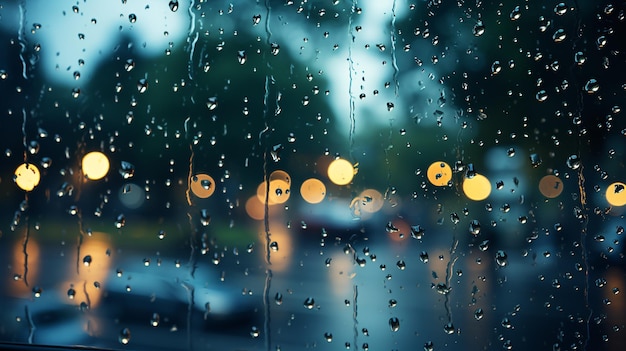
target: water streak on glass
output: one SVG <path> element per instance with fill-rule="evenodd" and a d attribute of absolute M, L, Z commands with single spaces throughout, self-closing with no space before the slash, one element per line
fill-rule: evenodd
<path fill-rule="evenodd" d="M 396 55 L 396 28 L 395 24 L 396 20 L 396 0 L 394 0 L 392 5 L 391 16 L 392 16 L 391 23 L 391 34 L 390 32 L 391 40 L 391 52 L 392 64 L 394 71 L 393 77 L 394 81 L 394 88 L 395 96 L 398 97 L 399 95 L 399 84 L 398 77 L 399 69 L 397 64 Z"/>
<path fill-rule="evenodd" d="M 23 278 L 24 282 L 27 287 L 29 286 L 28 279 L 28 244 L 30 237 L 30 226 L 28 220 L 28 218 L 26 218 L 26 222 L 25 235 L 23 244 L 24 266 L 24 271 Z"/>
<path fill-rule="evenodd" d="M 181 285 L 187 292 L 188 294 L 187 320 L 187 326 L 188 350 L 194 349 L 192 347 L 192 316 L 194 301 L 194 297 L 195 291 L 193 286 L 183 282 Z"/>
<path fill-rule="evenodd" d="M 26 61 L 24 57 L 24 54 L 26 47 L 24 36 L 24 30 L 25 14 L 26 10 L 25 10 L 23 1 L 20 1 L 19 6 L 20 19 L 19 20 L 18 39 L 20 47 L 20 52 L 19 56 L 22 64 L 22 75 L 24 79 L 28 79 L 27 74 L 27 66 Z"/>
<path fill-rule="evenodd" d="M 588 345 L 591 335 L 591 320 L 593 313 L 593 309 L 590 304 L 589 297 L 590 279 L 589 270 L 589 255 L 586 244 L 589 220 L 586 207 L 587 203 L 587 199 L 585 187 L 584 167 L 582 162 L 577 173 L 578 180 L 579 196 L 581 207 L 584 212 L 584 218 L 580 234 L 581 257 L 583 261 L 584 278 L 585 277 L 583 292 L 585 307 L 589 312 L 585 321 L 586 334 L 583 349 L 587 350 Z M 575 18 L 574 29 L 577 34 L 572 44 L 572 52 L 579 52 L 578 47 L 580 42 L 583 37 L 583 28 L 580 15 L 580 8 L 578 0 L 574 0 L 574 16 Z M 570 69 L 570 74 L 572 78 L 573 85 L 577 92 L 577 112 L 579 116 L 583 116 L 584 104 L 584 94 L 575 73 L 576 64 L 571 62 Z M 578 138 L 578 144 L 579 150 L 583 150 L 582 138 Z M 579 126 L 578 134 L 581 135 L 581 127 Z"/>
<path fill-rule="evenodd" d="M 355 69 L 354 66 L 354 61 L 352 55 L 352 45 L 356 39 L 355 36 L 353 26 L 353 17 L 356 11 L 357 4 L 357 0 L 353 0 L 350 14 L 348 22 L 348 29 L 351 40 L 348 46 L 349 75 L 348 93 L 350 102 L 349 112 L 350 124 L 349 137 L 349 141 L 350 153 L 352 153 L 352 149 L 354 144 L 355 124 L 355 101 L 353 91 L 353 77 Z"/>
<path fill-rule="evenodd" d="M 355 283 L 353 286 L 353 339 L 354 345 L 356 350 L 358 350 L 358 342 L 357 344 L 358 338 L 358 287 Z"/>
<path fill-rule="evenodd" d="M 87 281 L 86 279 L 83 283 L 83 291 L 85 295 L 87 307 L 89 310 L 91 307 L 91 301 L 87 288 Z"/>
<path fill-rule="evenodd" d="M 263 163 L 263 176 L 265 183 L 264 216 L 265 241 L 266 259 L 267 267 L 265 271 L 265 277 L 263 294 L 264 314 L 264 337 L 266 350 L 270 351 L 271 345 L 271 337 L 270 324 L 271 320 L 270 311 L 270 292 L 273 273 L 271 267 L 271 236 L 269 222 L 269 197 L 270 191 L 269 187 L 270 183 L 267 168 L 268 152 L 268 147 L 266 144 L 265 149 Z M 267 64 L 268 71 L 265 78 L 265 88 L 263 102 L 264 106 L 263 114 L 265 125 L 265 132 L 269 129 L 268 121 L 270 85 L 273 80 L 271 76 L 272 67 L 268 59 Z M 265 20 L 266 42 L 268 49 L 271 45 L 271 39 L 272 33 L 270 27 L 271 5 L 269 0 L 265 0 L 266 13 Z M 259 139 L 259 143 L 263 142 Z M 260 136 L 264 133 L 262 131 Z"/>
<path fill-rule="evenodd" d="M 452 323 L 452 315 L 450 305 L 450 296 L 451 280 L 455 264 L 458 258 L 456 255 L 456 250 L 458 246 L 459 241 L 456 237 L 456 227 L 453 231 L 453 242 L 450 248 L 450 258 L 447 265 L 445 281 L 446 285 L 445 289 L 449 290 L 445 292 L 445 297 L 444 304 L 448 321 L 448 323 Z"/>
<path fill-rule="evenodd" d="M 194 38 L 191 42 L 189 48 L 188 72 L 188 77 L 189 75 L 190 80 L 193 80 L 193 58 L 196 44 L 197 44 L 199 36 L 199 32 L 196 32 Z M 189 42 L 189 37 L 188 40 Z"/>
<path fill-rule="evenodd" d="M 33 321 L 32 316 L 28 307 L 28 305 L 25 305 L 25 313 L 28 325 L 29 331 L 28 340 L 26 341 L 30 344 L 33 344 L 33 342 L 35 334 L 36 329 L 37 329 Z"/>

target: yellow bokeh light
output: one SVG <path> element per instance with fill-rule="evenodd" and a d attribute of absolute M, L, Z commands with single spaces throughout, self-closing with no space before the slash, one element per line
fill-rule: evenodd
<path fill-rule="evenodd" d="M 433 162 L 429 167 L 427 171 L 427 178 L 433 185 L 438 186 L 447 186 L 449 181 L 452 179 L 452 170 L 450 166 L 446 163 L 441 161 Z"/>
<path fill-rule="evenodd" d="M 14 180 L 18 187 L 26 191 L 31 191 L 39 184 L 41 176 L 39 171 L 37 167 L 32 164 L 24 163 L 19 166 L 15 171 L 14 176 Z"/>
<path fill-rule="evenodd" d="M 491 184 L 489 180 L 484 176 L 480 174 L 476 174 L 473 178 L 465 178 L 462 185 L 463 191 L 470 200 L 479 201 L 486 199 L 490 195 L 491 191 Z"/>
<path fill-rule="evenodd" d="M 272 172 L 269 177 L 270 183 L 274 180 L 281 180 L 285 182 L 290 186 L 291 184 L 291 179 L 288 173 L 282 170 L 277 170 L 273 172 Z"/>
<path fill-rule="evenodd" d="M 109 170 L 110 166 L 109 160 L 106 155 L 100 152 L 95 151 L 88 153 L 83 157 L 82 162 L 82 170 L 83 174 L 87 179 L 94 180 L 98 180 L 106 176 Z"/>
<path fill-rule="evenodd" d="M 300 191 L 302 198 L 307 202 L 312 204 L 316 204 L 321 202 L 325 198 L 326 192 L 326 188 L 323 182 L 315 178 L 311 178 L 304 181 L 301 186 Z"/>
<path fill-rule="evenodd" d="M 208 198 L 214 193 L 216 186 L 214 179 L 210 176 L 206 174 L 198 174 L 191 177 L 190 187 L 194 195 L 200 198 Z"/>
<path fill-rule="evenodd" d="M 284 180 L 280 179 L 276 179 L 269 182 L 269 195 L 267 196 L 267 200 L 269 205 L 281 204 L 286 202 L 290 196 L 290 184 Z M 264 204 L 266 200 L 266 194 L 267 182 L 262 182 L 257 188 L 257 196 L 259 200 Z"/>
<path fill-rule="evenodd" d="M 613 206 L 622 206 L 626 205 L 626 184 L 619 182 L 615 182 L 607 187 L 605 195 L 608 202 Z"/>
<path fill-rule="evenodd" d="M 332 161 L 328 167 L 327 173 L 329 178 L 334 184 L 339 185 L 345 185 L 349 184 L 352 180 L 355 174 L 355 170 L 352 164 L 348 161 L 340 158 Z"/>
<path fill-rule="evenodd" d="M 540 180 L 539 185 L 539 189 L 542 195 L 548 198 L 556 198 L 562 193 L 563 189 L 563 184 L 560 178 L 553 175 L 546 175 Z"/>

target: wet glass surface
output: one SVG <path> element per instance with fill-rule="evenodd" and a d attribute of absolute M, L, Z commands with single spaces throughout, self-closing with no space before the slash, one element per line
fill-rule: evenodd
<path fill-rule="evenodd" d="M 623 233 L 626 200 L 624 162 L 626 128 L 621 109 L 626 94 L 624 36 L 626 4 L 615 1 L 526 2 L 454 1 L 175 1 L 121 0 L 80 2 L 0 1 L 0 120 L 0 343 L 103 347 L 116 349 L 319 350 L 622 350 L 626 317 Z"/>

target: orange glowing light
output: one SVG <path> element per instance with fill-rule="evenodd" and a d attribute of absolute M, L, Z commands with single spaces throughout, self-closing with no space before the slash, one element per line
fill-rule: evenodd
<path fill-rule="evenodd" d="M 622 206 L 626 205 L 626 184 L 619 182 L 615 182 L 608 186 L 605 193 L 605 196 L 608 202 L 613 206 Z"/>
<path fill-rule="evenodd" d="M 560 178 L 553 175 L 546 175 L 540 180 L 539 185 L 539 189 L 542 195 L 548 198 L 556 198 L 562 193 L 563 189 L 563 184 Z"/>
<path fill-rule="evenodd" d="M 41 177 L 40 172 L 36 166 L 28 163 L 24 163 L 19 166 L 15 171 L 14 176 L 14 180 L 17 186 L 23 190 L 29 192 L 33 190 L 39 183 Z"/>
<path fill-rule="evenodd" d="M 109 161 L 106 155 L 100 152 L 94 151 L 95 152 L 90 152 L 85 155 L 82 160 L 82 165 L 81 165 L 83 174 L 87 179 L 92 180 L 97 180 L 101 179 L 106 176 L 109 170 L 110 166 Z"/>
<path fill-rule="evenodd" d="M 476 174 L 473 178 L 465 178 L 462 185 L 463 191 L 467 197 L 471 200 L 476 201 L 480 201 L 486 199 L 490 195 L 491 191 L 491 184 L 488 178 L 480 174 Z"/>
<path fill-rule="evenodd" d="M 301 186 L 300 191 L 302 198 L 307 202 L 312 204 L 316 204 L 321 202 L 325 198 L 326 192 L 326 188 L 323 182 L 315 178 L 311 178 L 304 181 Z"/>
<path fill-rule="evenodd" d="M 427 178 L 433 185 L 438 186 L 447 186 L 449 182 L 452 178 L 452 170 L 450 166 L 446 163 L 441 161 L 433 162 L 429 167 L 427 171 Z"/>
<path fill-rule="evenodd" d="M 206 174 L 198 174 L 191 177 L 190 187 L 194 195 L 200 198 L 207 198 L 211 196 L 214 192 L 216 187 L 216 183 L 212 177 Z"/>
<path fill-rule="evenodd" d="M 349 184 L 352 180 L 355 174 L 355 170 L 352 164 L 348 161 L 344 159 L 339 158 L 331 162 L 328 168 L 327 173 L 329 178 L 334 184 L 339 185 L 345 185 Z"/>

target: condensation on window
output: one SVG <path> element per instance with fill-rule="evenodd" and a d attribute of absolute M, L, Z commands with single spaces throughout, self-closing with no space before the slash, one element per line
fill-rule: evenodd
<path fill-rule="evenodd" d="M 614 1 L 533 2 L 361 0 L 224 2 L 202 0 L 83 2 L 6 2 L 0 5 L 0 36 L 6 48 L 0 55 L 1 124 L 0 201 L 0 344 L 80 345 L 118 349 L 302 350 L 309 349 L 400 350 L 488 349 L 619 350 L 625 337 L 623 225 L 626 200 L 624 165 L 626 125 L 621 117 L 626 84 L 623 78 L 625 5 Z"/>

